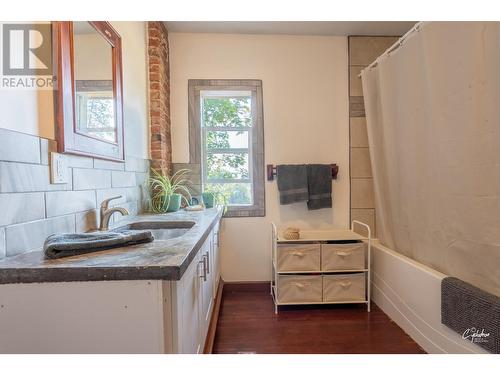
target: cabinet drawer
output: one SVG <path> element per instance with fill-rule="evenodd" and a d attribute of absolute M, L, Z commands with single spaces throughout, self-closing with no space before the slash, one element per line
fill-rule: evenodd
<path fill-rule="evenodd" d="M 347 244 L 323 244 L 321 247 L 321 267 L 323 271 L 340 270 L 356 270 L 365 269 L 365 263 L 366 243 L 349 243 Z"/>
<path fill-rule="evenodd" d="M 283 275 L 278 277 L 278 288 L 277 295 L 279 303 L 297 303 L 320 302 L 322 301 L 322 275 L 309 276 Z"/>
<path fill-rule="evenodd" d="M 333 275 L 323 275 L 323 302 L 365 301 L 365 273 L 357 273 L 355 274 Z"/>
<path fill-rule="evenodd" d="M 295 245 L 278 245 L 277 252 L 277 268 L 279 272 L 288 271 L 320 271 L 320 244 L 297 244 Z"/>

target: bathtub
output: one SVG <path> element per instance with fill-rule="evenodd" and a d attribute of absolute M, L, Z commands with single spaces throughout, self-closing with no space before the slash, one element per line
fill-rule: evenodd
<path fill-rule="evenodd" d="M 428 353 L 489 353 L 483 349 L 467 340 L 447 327 L 440 323 L 441 315 L 440 311 L 441 299 L 440 284 L 445 275 L 394 251 L 384 246 L 375 239 L 372 243 L 372 271 L 371 276 L 372 294 L 371 299 L 414 340 Z"/>

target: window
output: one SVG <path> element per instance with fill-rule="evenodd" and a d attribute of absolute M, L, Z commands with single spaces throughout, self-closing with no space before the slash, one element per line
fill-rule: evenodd
<path fill-rule="evenodd" d="M 265 216 L 264 187 L 263 129 L 262 120 L 262 98 L 261 81 L 203 80 L 189 80 L 190 108 L 194 109 L 190 115 L 190 148 L 196 148 L 190 151 L 191 163 L 200 164 L 201 174 L 201 190 L 213 193 L 228 206 L 227 216 Z"/>

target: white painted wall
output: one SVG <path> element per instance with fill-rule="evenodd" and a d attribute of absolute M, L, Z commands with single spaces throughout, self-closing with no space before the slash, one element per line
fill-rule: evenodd
<path fill-rule="evenodd" d="M 337 163 L 340 167 L 339 179 L 333 183 L 334 208 L 308 212 L 305 203 L 280 207 L 276 182 L 266 182 L 266 218 L 232 218 L 223 220 L 222 235 L 222 276 L 227 281 L 269 280 L 270 276 L 270 226 L 271 220 L 283 225 L 297 225 L 301 227 L 347 227 L 349 220 L 349 146 L 347 37 L 220 34 L 206 34 L 170 33 L 172 146 L 174 162 L 188 162 L 188 79 L 261 79 L 263 84 L 265 143 L 265 164 L 306 163 Z"/>
<path fill-rule="evenodd" d="M 125 140 L 125 151 L 127 155 L 145 158 L 149 157 L 148 87 L 147 78 L 147 31 L 145 22 L 111 22 L 122 38 L 123 76 L 124 80 L 123 84 Z M 53 105 L 53 92 L 49 90 L 17 90 L 0 88 L 0 128 L 4 128 L 51 139 L 55 139 L 55 123 Z M 2 36 L 2 27 L 4 23 L 0 23 L 0 41 Z"/>

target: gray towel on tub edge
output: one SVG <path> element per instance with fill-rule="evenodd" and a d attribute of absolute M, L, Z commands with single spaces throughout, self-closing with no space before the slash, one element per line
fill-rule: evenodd
<path fill-rule="evenodd" d="M 277 182 L 280 199 L 280 204 L 284 205 L 298 202 L 307 201 L 308 197 L 307 170 L 307 165 L 277 165 Z"/>
<path fill-rule="evenodd" d="M 308 192 L 308 200 L 307 205 L 309 210 L 314 210 L 324 208 L 332 208 L 332 172 L 331 165 L 321 164 L 311 164 L 307 166 Z"/>
<path fill-rule="evenodd" d="M 460 335 L 464 339 L 471 341 L 489 351 L 496 354 L 500 354 L 500 297 L 484 291 L 455 277 L 445 277 L 441 283 L 441 322 L 448 327 Z"/>
<path fill-rule="evenodd" d="M 48 237 L 44 244 L 44 254 L 46 258 L 55 259 L 106 250 L 114 248 L 134 245 L 153 241 L 154 237 L 150 231 L 128 230 L 86 233 L 72 233 L 54 234 Z"/>

